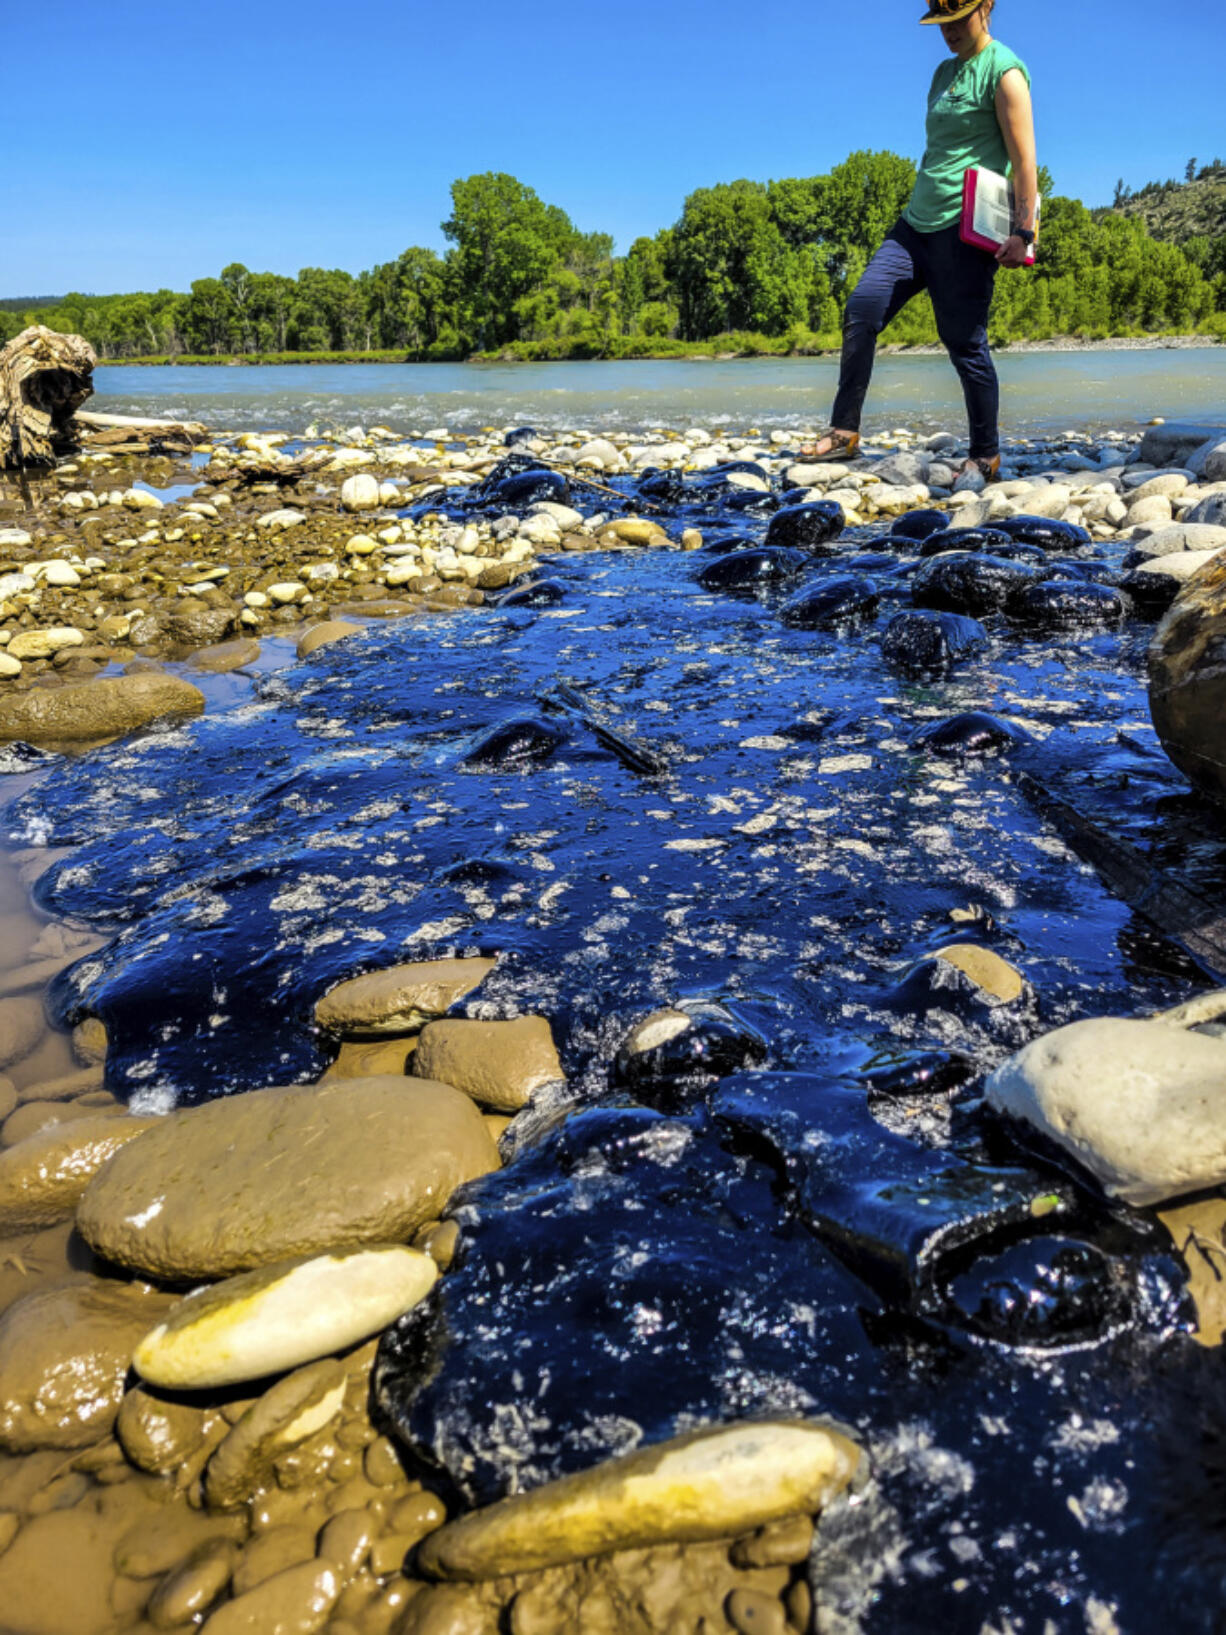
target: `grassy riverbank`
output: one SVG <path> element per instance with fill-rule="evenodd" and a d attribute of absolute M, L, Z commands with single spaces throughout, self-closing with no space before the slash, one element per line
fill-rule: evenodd
<path fill-rule="evenodd" d="M 771 337 L 753 333 L 733 332 L 694 342 L 655 337 L 624 338 L 605 348 L 554 340 L 517 342 L 500 349 L 446 358 L 398 349 L 368 351 L 302 351 L 161 355 L 98 359 L 98 366 L 186 366 L 453 363 L 668 360 L 719 361 L 764 357 L 817 357 L 837 355 L 840 344 L 838 335 Z M 1044 340 L 1019 340 L 996 344 L 997 352 L 1154 349 L 1220 345 L 1226 337 L 1210 330 L 1195 332 L 1135 334 L 1112 336 L 1070 334 L 1054 336 Z M 941 346 L 887 342 L 881 350 L 893 354 L 929 355 L 942 352 Z"/>

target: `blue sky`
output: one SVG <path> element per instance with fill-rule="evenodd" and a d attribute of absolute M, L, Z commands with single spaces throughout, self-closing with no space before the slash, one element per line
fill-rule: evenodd
<path fill-rule="evenodd" d="M 38 8 L 10 8 L 2 34 L 10 73 L 0 123 L 8 158 L 0 175 L 0 296 L 180 288 L 236 259 L 254 269 L 294 273 L 304 264 L 362 270 L 416 243 L 441 249 L 451 180 L 477 171 L 507 170 L 565 209 L 581 229 L 611 231 L 619 248 L 676 220 L 686 193 L 717 181 L 822 173 L 856 148 L 888 148 L 918 158 L 926 84 L 944 49 L 938 29 L 917 27 L 924 0 L 796 6 L 630 0 L 601 7 L 548 0 L 474 0 L 464 8 L 358 0 L 344 7 L 303 0 L 288 8 L 224 0 L 189 8 L 131 0 L 117 10 L 78 0 L 44 0 Z M 1136 186 L 1226 153 L 1220 66 L 1226 58 L 1226 7 L 1221 0 L 998 0 L 993 31 L 1027 61 L 1034 79 L 1040 155 L 1058 188 L 1091 204 L 1108 203 L 1118 176 Z"/>

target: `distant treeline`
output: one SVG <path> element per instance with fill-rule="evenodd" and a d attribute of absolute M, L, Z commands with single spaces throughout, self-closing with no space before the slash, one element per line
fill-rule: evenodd
<path fill-rule="evenodd" d="M 697 190 L 686 199 L 678 222 L 614 255 L 609 234 L 581 232 L 561 210 L 509 175 L 490 173 L 455 181 L 443 255 L 418 246 L 362 274 L 308 267 L 293 278 L 231 265 L 182 294 L 168 291 L 99 297 L 70 294 L 48 309 L 0 312 L 0 341 L 32 322 L 85 335 L 102 358 L 344 353 L 441 360 L 481 355 L 554 358 L 687 354 L 709 341 L 737 350 L 806 351 L 837 345 L 845 299 L 909 195 L 916 173 L 911 161 L 890 152 L 856 152 L 826 175 L 762 183 L 742 180 Z M 1076 200 L 1051 196 L 1047 175 L 1038 266 L 999 279 L 992 326 L 994 343 L 1067 334 L 1096 338 L 1201 329 L 1226 339 L 1226 236 L 1183 248 L 1153 239 L 1138 218 L 1089 210 Z M 927 297 L 913 302 L 885 338 L 911 345 L 938 339 Z"/>

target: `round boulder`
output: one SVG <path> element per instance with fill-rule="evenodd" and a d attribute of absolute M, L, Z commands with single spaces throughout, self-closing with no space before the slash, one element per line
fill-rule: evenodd
<path fill-rule="evenodd" d="M 390 1076 L 269 1089 L 235 1095 L 171 1116 L 121 1149 L 88 1184 L 78 1210 L 78 1228 L 93 1248 L 118 1264 L 170 1281 L 213 1278 L 354 1244 L 403 1241 L 427 1220 L 437 1218 L 456 1186 L 498 1167 L 498 1153 L 474 1103 L 457 1089 L 427 1080 Z"/>
<path fill-rule="evenodd" d="M 1150 709 L 1154 727 L 1169 757 L 1205 795 L 1226 803 L 1226 665 L 1226 555 L 1210 561 L 1180 592 L 1155 632 L 1148 654 Z"/>
<path fill-rule="evenodd" d="M 840 505 L 829 501 L 818 501 L 779 509 L 772 517 L 767 529 L 766 545 L 793 547 L 815 554 L 831 554 L 822 549 L 841 533 L 844 525 L 844 515 Z"/>
<path fill-rule="evenodd" d="M 114 738 L 165 717 L 192 716 L 202 713 L 206 701 L 199 689 L 180 678 L 157 671 L 143 671 L 45 690 L 9 694 L 0 700 L 0 741 L 19 739 L 32 743 L 87 741 Z"/>
<path fill-rule="evenodd" d="M 54 1281 L 17 1300 L 0 1317 L 0 1448 L 15 1454 L 42 1448 L 78 1448 L 92 1445 L 110 1432 L 118 1413 L 133 1349 L 150 1324 L 166 1312 L 171 1297 L 137 1289 L 131 1285 L 82 1275 Z"/>

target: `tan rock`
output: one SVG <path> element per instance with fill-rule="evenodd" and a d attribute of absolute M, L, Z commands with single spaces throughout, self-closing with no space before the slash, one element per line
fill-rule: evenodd
<path fill-rule="evenodd" d="M 312 1635 L 323 1629 L 340 1594 L 341 1581 L 330 1566 L 313 1561 L 289 1569 L 218 1609 L 202 1626 L 202 1635 Z"/>
<path fill-rule="evenodd" d="M 649 546 L 666 544 L 668 540 L 667 532 L 658 524 L 647 519 L 630 517 L 615 520 L 600 532 L 603 543 L 609 535 L 616 542 L 626 545 Z"/>
<path fill-rule="evenodd" d="M 45 1100 L 22 1101 L 0 1129 L 0 1144 L 9 1149 L 52 1127 L 96 1116 L 98 1109 L 84 1108 L 72 1101 L 46 1101 Z"/>
<path fill-rule="evenodd" d="M 70 1217 L 91 1176 L 122 1146 L 159 1121 L 152 1118 L 94 1115 L 48 1126 L 0 1154 L 0 1232 L 46 1226 Z"/>
<path fill-rule="evenodd" d="M 195 652 L 188 661 L 191 667 L 211 673 L 228 673 L 253 664 L 259 659 L 261 650 L 259 641 L 251 637 L 242 637 L 205 647 Z"/>
<path fill-rule="evenodd" d="M 289 1261 L 229 1278 L 188 1295 L 137 1344 L 132 1361 L 143 1378 L 158 1386 L 180 1389 L 218 1387 L 266 1377 L 342 1350 L 383 1329 L 425 1297 L 437 1279 L 438 1267 L 429 1254 L 396 1243 Z"/>
<path fill-rule="evenodd" d="M 139 1386 L 125 1392 L 116 1421 L 116 1435 L 128 1459 L 139 1469 L 155 1474 L 174 1473 L 191 1460 L 199 1451 L 216 1445 L 227 1432 L 227 1424 L 221 1413 L 206 1404 L 177 1400 Z M 174 1563 L 168 1560 L 162 1567 L 152 1567 L 151 1572 L 163 1570 Z"/>
<path fill-rule="evenodd" d="M 88 1185 L 78 1210 L 78 1228 L 92 1246 L 120 1265 L 171 1280 L 220 1277 L 287 1259 L 363 1243 L 404 1241 L 421 1223 L 437 1217 L 456 1186 L 498 1167 L 498 1154 L 473 1103 L 458 1090 L 426 1080 L 388 1076 L 248 1092 L 179 1113 L 122 1148 Z"/>
<path fill-rule="evenodd" d="M 242 1505 L 272 1479 L 274 1465 L 278 1459 L 322 1430 L 334 1420 L 343 1406 L 347 1385 L 345 1370 L 340 1363 L 331 1360 L 316 1362 L 283 1378 L 245 1410 L 212 1456 L 205 1473 L 205 1488 L 210 1505 L 225 1511 Z"/>
<path fill-rule="evenodd" d="M 46 1031 L 46 1024 L 40 999 L 22 996 L 0 999 L 0 1068 L 5 1068 L 21 1060 L 30 1053 Z"/>
<path fill-rule="evenodd" d="M 343 981 L 315 1005 L 316 1022 L 331 1031 L 353 1036 L 414 1031 L 427 1021 L 445 1014 L 452 1005 L 479 986 L 496 965 L 493 958 L 476 957 L 401 964 Z"/>
<path fill-rule="evenodd" d="M 1150 709 L 1154 727 L 1169 757 L 1203 793 L 1220 802 L 1226 801 L 1226 750 L 1223 743 L 1223 723 L 1226 719 L 1226 668 L 1220 660 L 1226 638 L 1226 555 L 1215 555 L 1180 592 L 1154 634 L 1148 654 Z"/>
<path fill-rule="evenodd" d="M 48 658 L 67 648 L 84 645 L 84 634 L 74 627 L 63 626 L 25 631 L 13 637 L 6 650 L 15 659 L 20 660 Z"/>
<path fill-rule="evenodd" d="M 105 1025 L 99 1017 L 88 1016 L 72 1029 L 72 1048 L 75 1059 L 83 1066 L 105 1063 L 108 1041 Z"/>
<path fill-rule="evenodd" d="M 108 1433 L 116 1420 L 133 1347 L 154 1320 L 172 1304 L 170 1297 L 84 1275 L 55 1282 L 21 1297 L 0 1316 L 0 1447 L 14 1453 L 40 1448 L 73 1448 L 90 1446 Z"/>
<path fill-rule="evenodd" d="M 795 1513 L 817 1511 L 852 1479 L 860 1462 L 859 1450 L 842 1432 L 816 1423 L 796 1421 L 744 1421 L 693 1433 L 604 1463 L 463 1517 L 430 1534 L 418 1550 L 417 1566 L 436 1578 L 476 1580 L 529 1571 L 619 1550 L 672 1542 L 695 1542 L 738 1534 Z"/>
<path fill-rule="evenodd" d="M 982 992 L 1003 1003 L 1011 1003 L 1022 996 L 1025 986 L 1024 979 L 1016 969 L 991 950 L 978 944 L 961 944 L 939 950 L 934 958 L 958 969 Z"/>
<path fill-rule="evenodd" d="M 297 645 L 297 657 L 304 658 L 320 648 L 361 632 L 362 627 L 348 621 L 340 620 L 324 620 L 311 626 L 300 638 Z"/>
<path fill-rule="evenodd" d="M 157 1587 L 147 1610 L 148 1619 L 157 1629 L 170 1630 L 189 1624 L 211 1609 L 228 1585 L 239 1555 L 233 1543 L 223 1538 L 214 1538 L 203 1543 Z"/>
<path fill-rule="evenodd" d="M 336 1079 L 350 1079 L 374 1076 L 403 1075 L 408 1072 L 409 1060 L 417 1041 L 400 1036 L 371 1040 L 344 1040 L 336 1058 L 321 1077 L 321 1081 Z"/>
<path fill-rule="evenodd" d="M 233 1591 L 236 1596 L 242 1595 L 288 1568 L 313 1559 L 316 1554 L 316 1532 L 311 1526 L 298 1523 L 287 1523 L 269 1529 L 251 1542 L 245 1550 L 234 1576 Z"/>
<path fill-rule="evenodd" d="M 483 1106 L 511 1113 L 523 1107 L 539 1087 L 565 1078 L 553 1041 L 548 1021 L 544 1017 L 526 1016 L 504 1021 L 449 1019 L 428 1023 L 421 1032 L 411 1066 L 414 1074 L 454 1085 Z"/>
<path fill-rule="evenodd" d="M 144 671 L 46 690 L 9 694 L 0 699 L 0 741 L 20 739 L 32 742 L 66 742 L 111 739 L 165 717 L 194 716 L 204 711 L 204 696 L 197 688 L 179 678 L 157 671 Z"/>

